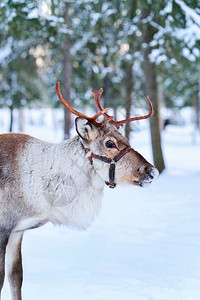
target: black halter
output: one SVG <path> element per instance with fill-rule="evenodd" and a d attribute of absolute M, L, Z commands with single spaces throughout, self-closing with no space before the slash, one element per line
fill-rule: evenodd
<path fill-rule="evenodd" d="M 121 159 L 124 155 L 131 151 L 132 148 L 128 146 L 127 146 L 118 153 L 113 159 L 109 158 L 108 158 L 104 156 L 97 155 L 91 152 L 91 154 L 88 158 L 91 164 L 93 164 L 93 158 L 99 159 L 100 160 L 106 163 L 108 163 L 110 164 L 109 171 L 109 181 L 107 181 L 104 183 L 110 187 L 110 188 L 114 188 L 116 187 L 115 178 L 115 163 Z M 89 153 L 91 149 L 83 147 L 86 153 Z"/>

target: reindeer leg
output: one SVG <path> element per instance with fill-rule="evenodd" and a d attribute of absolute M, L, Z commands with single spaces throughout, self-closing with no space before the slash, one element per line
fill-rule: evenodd
<path fill-rule="evenodd" d="M 1 291 L 3 286 L 5 274 L 5 253 L 8 240 L 9 233 L 7 231 L 0 227 L 0 300 L 1 298 Z"/>
<path fill-rule="evenodd" d="M 9 238 L 7 247 L 6 252 L 7 269 L 8 273 L 8 278 L 10 286 L 12 300 L 20 300 L 22 299 L 21 295 L 21 291 L 23 276 L 22 261 L 21 250 L 21 246 L 23 234 L 25 232 L 22 231 L 18 232 L 12 232 Z"/>

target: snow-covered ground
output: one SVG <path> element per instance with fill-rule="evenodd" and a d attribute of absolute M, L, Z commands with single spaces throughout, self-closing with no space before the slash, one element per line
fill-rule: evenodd
<path fill-rule="evenodd" d="M 114 191 L 106 187 L 101 212 L 90 228 L 85 231 L 77 231 L 64 228 L 54 227 L 50 223 L 38 229 L 26 232 L 23 243 L 23 254 L 24 276 L 23 292 L 24 300 L 150 300 L 200 300 L 200 136 L 196 133 L 196 144 L 192 143 L 195 139 L 192 127 L 188 126 L 182 127 L 168 126 L 163 134 L 163 147 L 167 169 L 151 186 L 145 189 L 129 186 L 118 186 Z M 133 135 L 132 146 L 151 161 L 151 155 L 149 143 L 149 136 L 145 121 L 141 121 L 142 130 Z M 52 141 L 61 139 L 61 131 L 56 132 L 44 126 L 26 126 L 26 132 L 41 138 Z M 3 300 L 10 300 L 7 280 L 3 292 Z"/>

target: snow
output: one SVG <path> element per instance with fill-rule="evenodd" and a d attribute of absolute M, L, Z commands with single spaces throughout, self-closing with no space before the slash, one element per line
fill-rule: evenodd
<path fill-rule="evenodd" d="M 156 62 L 154 63 L 159 64 L 160 62 L 167 61 L 168 58 L 167 57 L 165 54 L 161 54 L 162 52 L 162 50 L 161 49 L 153 49 L 150 54 L 149 57 L 151 61 L 152 62 Z"/>
<path fill-rule="evenodd" d="M 160 15 L 163 15 L 172 13 L 172 1 L 171 0 L 167 2 L 166 7 L 162 10 L 160 11 Z"/>
<path fill-rule="evenodd" d="M 0 63 L 3 63 L 6 58 L 9 57 L 9 56 L 12 52 L 11 46 L 12 44 L 12 40 L 13 40 L 10 36 L 7 40 L 7 42 L 4 47 L 3 46 L 0 50 Z"/>
<path fill-rule="evenodd" d="M 32 19 L 37 18 L 35 19 L 39 18 L 39 9 L 37 8 L 35 8 L 32 10 L 31 11 L 27 16 L 28 19 Z"/>
<path fill-rule="evenodd" d="M 65 228 L 54 227 L 50 223 L 38 229 L 26 232 L 23 243 L 23 253 L 24 275 L 23 293 L 24 299 L 35 300 L 45 300 L 66 299 L 81 300 L 196 300 L 200 299 L 200 257 L 200 204 L 200 135 L 196 132 L 196 144 L 193 138 L 193 128 L 190 124 L 184 127 L 176 126 L 168 126 L 163 133 L 163 148 L 167 169 L 150 187 L 145 189 L 129 186 L 118 186 L 114 191 L 106 187 L 101 212 L 90 228 L 85 231 L 75 231 Z M 44 118 L 49 123 L 48 127 L 37 123 L 40 118 L 36 119 L 36 112 L 32 113 L 32 123 L 26 122 L 26 132 L 47 140 L 61 140 L 61 134 L 53 133 L 53 128 L 48 120 L 53 116 L 49 113 L 48 119 Z M 150 140 L 147 121 L 139 121 L 141 131 L 133 134 L 131 145 L 151 161 Z M 3 292 L 3 300 L 9 299 L 9 289 L 7 280 Z M 1 129 L 6 126 L 6 113 L 0 112 L 0 116 L 5 116 Z M 58 112 L 57 118 L 61 117 Z"/>
<path fill-rule="evenodd" d="M 180 39 L 184 40 L 188 47 L 192 48 L 200 38 L 200 15 L 193 9 L 186 5 L 183 1 L 179 0 L 176 0 L 176 3 L 180 5 L 181 8 L 185 14 L 186 18 L 186 29 L 179 29 L 177 28 L 174 32 L 174 36 L 178 37 Z M 195 57 L 191 55 L 187 58 L 193 62 Z"/>
<path fill-rule="evenodd" d="M 153 49 L 149 57 L 151 61 L 157 64 L 167 60 L 167 56 L 165 54 L 166 50 L 162 46 L 164 45 L 164 41 L 163 37 L 166 35 L 171 35 L 172 38 L 175 38 L 185 42 L 186 48 L 187 46 L 189 50 L 184 49 L 183 54 L 188 60 L 192 62 L 199 58 L 199 54 L 198 49 L 193 52 L 195 53 L 189 53 L 191 48 L 191 52 L 200 38 L 200 15 L 198 12 L 198 8 L 194 9 L 190 7 L 183 1 L 179 0 L 174 1 L 179 5 L 185 16 L 186 22 L 186 28 L 181 28 L 171 25 L 174 21 L 173 16 L 170 14 L 172 10 L 172 2 L 171 0 L 167 2 L 167 3 L 164 9 L 160 11 L 160 15 L 166 15 L 165 26 L 163 27 L 157 23 L 149 16 L 149 19 L 145 19 L 145 22 L 149 21 L 152 26 L 158 30 L 154 36 L 154 38 L 151 44 L 152 47 L 156 46 L 156 43 L 160 45 L 159 49 Z M 145 45 L 143 42 L 143 48 Z"/>
<path fill-rule="evenodd" d="M 96 12 L 98 13 L 96 13 L 94 12 L 90 14 L 91 18 L 91 26 L 95 26 L 99 19 L 100 19 L 101 15 L 101 13 Z"/>
<path fill-rule="evenodd" d="M 199 27 L 200 25 L 200 15 L 192 8 L 186 5 L 184 1 L 179 0 L 175 0 L 176 3 L 180 5 L 181 8 L 185 13 L 187 17 L 192 19 Z"/>

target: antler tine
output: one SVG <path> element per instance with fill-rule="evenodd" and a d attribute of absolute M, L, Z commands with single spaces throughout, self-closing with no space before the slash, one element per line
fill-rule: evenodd
<path fill-rule="evenodd" d="M 153 114 L 153 106 L 151 102 L 149 97 L 147 95 L 147 97 L 149 104 L 150 108 L 150 112 L 149 114 L 144 116 L 136 117 L 131 118 L 120 121 L 113 121 L 113 125 L 114 125 L 118 128 L 120 125 L 130 122 L 138 120 L 150 118 Z"/>
<path fill-rule="evenodd" d="M 86 119 L 96 126 L 99 126 L 105 123 L 105 122 L 109 122 L 116 127 L 119 128 L 120 125 L 137 120 L 145 119 L 150 118 L 153 114 L 153 107 L 149 97 L 147 95 L 147 97 L 149 104 L 151 110 L 149 114 L 144 116 L 136 117 L 131 118 L 120 121 L 115 121 L 113 120 L 113 116 L 108 116 L 107 112 L 110 108 L 102 109 L 100 102 L 100 97 L 103 92 L 103 91 L 102 87 L 99 91 L 92 90 L 93 95 L 94 93 L 95 103 L 97 108 L 99 112 L 92 117 L 89 117 L 79 112 L 71 107 L 64 99 L 60 91 L 60 82 L 56 82 L 56 88 L 57 94 L 60 100 L 69 111 L 78 116 Z M 107 119 L 105 119 L 101 122 L 97 122 L 96 119 L 101 115 L 102 115 Z"/>
<path fill-rule="evenodd" d="M 147 95 L 147 97 L 150 107 L 151 110 L 149 114 L 145 116 L 135 117 L 127 119 L 121 121 L 117 121 L 111 120 L 110 123 L 118 128 L 119 128 L 120 125 L 137 120 L 145 119 L 150 118 L 153 114 L 153 107 L 149 97 Z M 93 94 L 94 94 L 95 102 L 97 109 L 102 112 L 103 110 L 100 103 L 100 97 L 103 91 L 102 87 L 99 91 L 92 90 Z M 106 113 L 104 113 L 104 115 L 106 118 L 110 118 L 110 116 Z"/>
<path fill-rule="evenodd" d="M 99 112 L 103 111 L 103 110 L 100 103 L 100 98 L 103 92 L 103 88 L 101 88 L 97 91 L 96 91 L 92 89 L 92 92 L 94 96 L 95 102 L 95 104 Z M 104 117 L 109 118 L 111 117 L 106 113 L 105 112 Z"/>
<path fill-rule="evenodd" d="M 97 122 L 96 120 L 100 115 L 104 115 L 110 109 L 108 108 L 107 108 L 99 112 L 92 117 L 89 117 L 84 114 L 81 113 L 71 107 L 64 99 L 60 91 L 60 82 L 57 82 L 56 85 L 56 90 L 58 97 L 60 100 L 68 110 L 74 114 L 79 117 L 82 117 L 90 121 L 93 125 L 98 126 L 99 126 L 106 122 L 110 121 L 113 117 L 111 117 L 108 119 L 106 119 L 101 122 Z"/>

